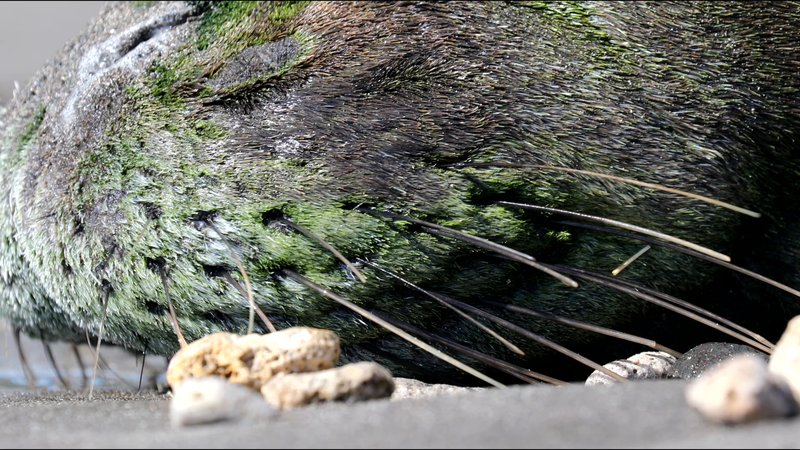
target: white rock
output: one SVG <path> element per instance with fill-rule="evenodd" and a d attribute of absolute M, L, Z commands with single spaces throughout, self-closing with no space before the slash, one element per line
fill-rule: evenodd
<path fill-rule="evenodd" d="M 261 387 L 261 392 L 267 402 L 277 408 L 282 409 L 288 409 L 315 403 L 332 401 L 351 402 L 390 397 L 395 386 L 390 372 L 379 364 L 372 362 L 360 362 L 345 365 L 341 367 L 316 372 L 302 373 L 284 373 L 278 374 Z"/>
<path fill-rule="evenodd" d="M 189 378 L 178 385 L 173 391 L 173 397 L 170 403 L 170 423 L 175 427 L 187 426 L 232 420 L 260 420 L 268 418 L 276 414 L 276 410 L 266 403 L 260 395 L 255 391 L 242 385 L 231 383 L 220 377 Z"/>
<path fill-rule="evenodd" d="M 800 316 L 797 316 L 790 320 L 783 334 L 777 343 L 770 358 L 768 367 L 770 371 L 783 377 L 792 389 L 796 398 L 800 400 Z"/>
<path fill-rule="evenodd" d="M 629 380 L 655 379 L 665 378 L 668 371 L 676 362 L 676 358 L 668 353 L 657 351 L 649 351 L 639 353 L 630 357 L 625 360 L 618 360 L 604 365 L 605 368 Z M 616 380 L 602 372 L 595 370 L 587 379 L 585 383 L 588 386 L 617 384 Z"/>
<path fill-rule="evenodd" d="M 409 399 L 424 398 L 447 395 L 457 395 L 473 391 L 480 391 L 488 389 L 483 387 L 467 387 L 444 384 L 431 384 L 413 379 L 395 377 L 395 389 L 391 397 L 392 401 Z"/>
<path fill-rule="evenodd" d="M 167 381 L 173 389 L 187 379 L 199 377 L 216 376 L 227 378 L 230 382 L 245 385 L 257 390 L 277 373 L 292 373 L 316 371 L 334 367 L 340 355 L 340 345 L 338 336 L 332 331 L 308 327 L 292 327 L 264 335 L 252 334 L 241 336 L 230 333 L 216 333 L 208 335 L 191 343 L 179 351 L 172 357 L 167 372 Z"/>
<path fill-rule="evenodd" d="M 797 414 L 798 405 L 787 382 L 783 378 L 768 371 L 766 361 L 751 354 L 739 354 L 721 363 L 690 383 L 686 392 L 686 401 L 708 420 L 715 423 L 737 424 L 772 418 L 785 417 Z"/>

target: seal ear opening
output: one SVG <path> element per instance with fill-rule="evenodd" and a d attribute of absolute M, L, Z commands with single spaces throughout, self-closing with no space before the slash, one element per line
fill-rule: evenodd
<path fill-rule="evenodd" d="M 161 305 L 157 302 L 152 300 L 147 300 L 143 303 L 148 312 L 156 316 L 164 316 L 167 312 L 167 308 Z"/>
<path fill-rule="evenodd" d="M 273 222 L 282 220 L 286 219 L 285 213 L 279 208 L 274 208 L 263 212 L 261 216 L 262 222 L 264 226 L 270 226 Z"/>
<path fill-rule="evenodd" d="M 207 277 L 212 278 L 219 278 L 223 277 L 227 274 L 230 273 L 230 269 L 226 267 L 217 265 L 213 265 L 203 264 L 202 267 L 203 271 Z"/>
<path fill-rule="evenodd" d="M 211 223 L 219 216 L 219 212 L 215 210 L 208 211 L 198 211 L 195 215 L 190 218 L 190 220 L 194 225 L 197 230 L 201 230 Z"/>

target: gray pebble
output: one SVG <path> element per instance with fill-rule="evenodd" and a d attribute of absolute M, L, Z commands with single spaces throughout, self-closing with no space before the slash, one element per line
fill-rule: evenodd
<path fill-rule="evenodd" d="M 704 373 L 704 372 L 735 355 L 743 353 L 752 354 L 762 359 L 766 362 L 769 359 L 767 355 L 749 346 L 722 342 L 715 342 L 701 344 L 687 351 L 682 357 L 678 358 L 672 369 L 668 371 L 667 378 L 693 379 L 697 378 Z"/>

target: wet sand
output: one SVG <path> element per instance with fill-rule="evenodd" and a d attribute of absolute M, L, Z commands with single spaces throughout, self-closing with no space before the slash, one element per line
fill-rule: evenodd
<path fill-rule="evenodd" d="M 683 395 L 685 381 L 659 381 L 590 388 L 580 385 L 562 387 L 526 386 L 470 392 L 436 398 L 325 405 L 282 413 L 274 418 L 257 422 L 224 423 L 175 429 L 170 426 L 168 418 L 169 398 L 163 395 L 104 392 L 89 402 L 84 394 L 50 393 L 43 395 L 14 393 L 0 397 L 0 445 L 5 448 L 144 448 L 196 447 L 209 448 L 444 448 L 573 448 L 578 447 L 601 448 L 775 448 L 800 446 L 800 419 L 779 420 L 734 427 L 717 426 L 707 423 L 686 405 Z"/>

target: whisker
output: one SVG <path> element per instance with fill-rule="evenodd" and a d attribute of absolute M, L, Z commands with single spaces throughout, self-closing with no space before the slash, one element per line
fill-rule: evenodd
<path fill-rule="evenodd" d="M 504 167 L 513 168 L 526 168 L 547 171 L 555 171 L 573 174 L 577 174 L 606 179 L 652 189 L 671 193 L 698 200 L 710 204 L 721 207 L 756 218 L 760 218 L 761 214 L 757 212 L 716 199 L 698 194 L 654 183 L 645 182 L 634 179 L 592 171 L 556 166 L 529 164 L 501 163 L 462 163 L 450 166 L 454 168 L 470 167 L 477 168 L 500 168 Z"/>
<path fill-rule="evenodd" d="M 424 221 L 388 212 L 375 210 L 368 208 L 358 207 L 357 210 L 370 214 L 388 218 L 397 221 L 404 221 L 416 224 L 422 226 L 424 231 L 430 234 L 440 235 L 463 241 L 484 249 L 500 254 L 508 258 L 535 268 L 557 279 L 567 286 L 575 288 L 578 286 L 577 282 L 540 263 L 532 256 L 497 243 L 450 228 Z"/>
<path fill-rule="evenodd" d="M 723 325 L 735 330 L 742 334 L 747 335 L 752 339 L 759 342 L 765 346 L 773 349 L 776 345 L 758 334 L 730 320 L 692 303 L 638 284 L 622 279 L 615 279 L 617 283 L 628 287 L 637 291 L 643 292 L 666 301 L 675 305 L 694 312 L 714 321 L 719 322 Z M 609 280 L 610 278 L 602 274 L 591 273 L 596 277 Z"/>
<path fill-rule="evenodd" d="M 683 253 L 721 266 L 740 273 L 799 297 L 800 292 L 790 287 L 761 275 L 730 263 L 725 262 L 691 250 L 665 242 L 657 241 L 648 237 L 594 225 L 567 221 L 557 221 L 557 223 L 593 230 L 651 243 Z M 652 295 L 661 296 L 666 300 L 674 303 L 683 304 L 686 308 L 694 310 L 714 320 L 722 322 L 728 326 L 737 330 L 770 347 L 774 347 L 776 345 L 760 335 L 737 324 L 692 304 L 653 290 L 642 287 L 635 287 L 646 291 Z"/>
<path fill-rule="evenodd" d="M 250 314 L 248 324 L 248 334 L 253 333 L 255 319 L 254 318 L 256 312 L 262 321 L 271 333 L 277 331 L 273 324 L 255 302 L 252 288 L 248 275 L 241 260 L 233 247 L 227 240 L 221 238 L 221 242 L 227 247 L 230 254 L 242 276 L 246 289 L 244 295 L 250 306 Z M 222 237 L 223 235 L 217 227 L 210 221 L 204 222 L 218 235 Z"/>
<path fill-rule="evenodd" d="M 644 236 L 595 225 L 569 221 L 555 221 L 555 223 L 589 229 L 615 235 L 629 238 L 668 248 L 717 264 L 721 266 L 740 273 L 777 288 L 795 296 L 800 297 L 800 291 L 777 281 L 757 273 L 733 264 L 722 261 L 716 258 L 712 258 L 704 254 L 679 246 L 666 242 L 655 240 Z"/>
<path fill-rule="evenodd" d="M 564 355 L 574 360 L 591 368 L 602 372 L 616 380 L 623 382 L 627 380 L 614 372 L 591 360 L 567 348 L 531 331 L 521 327 L 511 322 L 463 302 L 450 298 L 450 302 L 459 307 L 466 310 L 482 316 L 506 328 L 530 339 L 540 344 Z"/>
<path fill-rule="evenodd" d="M 21 329 L 14 326 L 12 334 L 14 338 L 15 345 L 17 349 L 18 355 L 26 381 L 30 390 L 36 390 L 37 386 L 36 377 L 34 372 L 28 362 L 23 349 L 21 341 Z"/>
<path fill-rule="evenodd" d="M 248 335 L 253 333 L 255 318 L 255 303 L 252 288 L 249 282 L 249 277 L 240 260 L 234 254 L 233 258 L 239 270 L 245 284 L 245 298 L 247 299 L 249 306 L 249 315 L 247 333 Z"/>
<path fill-rule="evenodd" d="M 253 300 L 250 304 L 250 311 L 256 313 L 271 333 L 272 332 L 277 332 L 276 328 L 263 311 Z M 229 284 L 237 289 L 243 297 L 249 300 L 253 298 L 251 293 L 248 297 L 248 291 L 236 280 L 228 273 L 226 272 L 223 276 Z M 242 268 L 239 270 L 243 270 L 243 266 Z"/>
<path fill-rule="evenodd" d="M 88 398 L 90 400 L 92 399 L 94 386 L 95 386 L 99 362 L 100 360 L 100 349 L 102 342 L 105 325 L 107 318 L 110 288 L 108 286 L 104 286 L 103 291 L 103 312 L 97 336 L 97 345 L 95 353 L 95 359 L 92 373 L 92 377 L 89 389 Z"/>
<path fill-rule="evenodd" d="M 46 357 L 62 387 L 65 389 L 70 390 L 71 388 L 69 382 L 65 379 L 58 366 L 51 349 L 50 344 L 41 339 Z"/>
<path fill-rule="evenodd" d="M 618 275 L 629 266 L 645 253 L 650 250 L 651 246 L 650 245 L 646 245 L 636 253 L 629 258 L 612 271 L 612 275 L 616 276 Z"/>
<path fill-rule="evenodd" d="M 169 289 L 169 282 L 165 268 L 159 266 L 158 270 L 162 283 L 166 300 L 168 304 L 168 316 L 178 340 L 180 348 L 185 348 L 187 344 L 179 324 L 173 303 L 171 297 Z"/>
<path fill-rule="evenodd" d="M 255 303 L 252 287 L 249 280 L 249 277 L 240 259 L 234 255 L 234 260 L 243 278 L 246 288 L 247 293 L 246 297 L 250 305 L 250 316 L 248 326 L 248 334 L 253 333 L 254 323 L 254 313 L 257 313 L 262 321 L 270 332 L 276 332 L 277 330 L 260 307 Z"/>
<path fill-rule="evenodd" d="M 88 380 L 88 376 L 86 375 L 85 366 L 78 347 L 75 343 L 70 346 L 77 363 L 80 370 L 81 378 L 81 390 L 84 390 L 87 386 Z"/>
<path fill-rule="evenodd" d="M 650 339 L 643 338 L 635 335 L 580 321 L 563 317 L 559 315 L 539 311 L 516 305 L 506 304 L 487 300 L 480 303 L 531 316 L 564 324 L 576 328 L 639 344 L 658 351 L 662 351 L 676 357 L 682 356 L 682 353 L 669 348 Z"/>
<path fill-rule="evenodd" d="M 769 347 L 725 326 L 723 326 L 708 319 L 685 308 L 644 292 L 647 288 L 631 283 L 592 272 L 581 269 L 559 266 L 560 269 L 575 276 L 616 290 L 644 300 L 662 307 L 694 320 L 746 343 L 770 355 L 773 350 Z"/>
<path fill-rule="evenodd" d="M 560 209 L 522 203 L 503 201 L 499 201 L 495 204 L 505 206 L 540 211 L 550 212 L 571 217 L 603 223 L 605 225 L 617 227 L 654 237 L 669 242 L 689 248 L 712 257 L 726 262 L 730 262 L 730 257 L 721 253 L 686 240 L 650 229 L 628 223 L 602 217 Z"/>
<path fill-rule="evenodd" d="M 126 379 L 111 367 L 107 360 L 101 355 L 99 357 L 101 365 L 105 371 L 107 371 L 121 382 L 126 386 L 132 390 L 135 386 Z"/>
<path fill-rule="evenodd" d="M 289 278 L 301 284 L 325 297 L 335 301 L 341 305 L 357 313 L 363 317 L 375 323 L 421 349 L 454 366 L 498 388 L 504 388 L 504 385 L 484 374 L 444 353 L 395 326 L 385 321 L 366 310 L 344 298 L 339 296 L 325 288 L 316 284 L 299 274 L 289 269 L 283 269 L 283 274 Z"/>
<path fill-rule="evenodd" d="M 292 221 L 288 218 L 283 218 L 278 221 L 294 229 L 310 239 L 314 241 L 331 253 L 338 259 L 364 284 L 367 280 L 367 279 L 359 269 L 340 252 L 332 245 L 310 230 Z"/>
<path fill-rule="evenodd" d="M 105 378 L 108 379 L 108 372 L 129 388 L 134 388 L 135 386 L 129 382 L 122 376 L 112 368 L 105 358 L 99 352 L 99 347 L 97 350 L 93 348 L 91 339 L 87 331 L 86 337 L 89 353 L 96 360 L 94 373 L 103 372 Z M 92 385 L 96 384 L 93 377 Z M 98 345 L 100 342 L 98 339 Z"/>
<path fill-rule="evenodd" d="M 555 385 L 566 385 L 567 382 L 521 367 L 467 347 L 454 341 L 432 333 L 429 333 L 408 323 L 393 319 L 384 314 L 379 314 L 383 319 L 411 333 L 419 335 L 428 340 L 437 342 L 450 348 L 463 355 L 484 363 L 528 383 L 537 382 L 543 382 Z"/>
<path fill-rule="evenodd" d="M 142 353 L 142 360 L 139 377 L 138 383 L 137 392 L 140 392 L 142 388 L 144 369 L 145 369 L 146 357 L 147 353 Z M 136 355 L 136 359 L 138 363 L 138 355 Z"/>
<path fill-rule="evenodd" d="M 395 279 L 400 281 L 409 287 L 435 300 L 441 304 L 455 312 L 480 329 L 493 337 L 514 353 L 525 356 L 525 354 L 521 349 L 493 330 L 479 322 L 474 318 L 468 315 L 448 302 L 443 298 L 431 292 L 426 290 L 406 279 L 369 261 L 362 260 L 363 263 L 378 270 Z"/>

